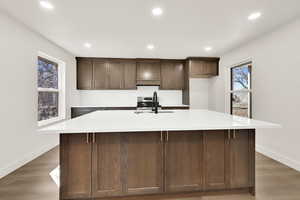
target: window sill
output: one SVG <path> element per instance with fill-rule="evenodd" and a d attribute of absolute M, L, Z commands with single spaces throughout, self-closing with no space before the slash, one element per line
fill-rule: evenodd
<path fill-rule="evenodd" d="M 53 124 L 54 123 L 55 123 L 65 120 L 65 117 L 55 117 L 57 118 L 52 118 L 47 120 L 43 120 L 38 122 L 38 127 L 41 127 Z"/>

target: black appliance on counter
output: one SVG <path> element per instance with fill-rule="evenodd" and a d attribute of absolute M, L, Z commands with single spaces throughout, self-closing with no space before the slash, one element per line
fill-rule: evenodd
<path fill-rule="evenodd" d="M 137 110 L 151 110 L 155 112 L 157 109 L 161 109 L 161 105 L 159 105 L 159 99 L 156 95 L 158 94 L 154 95 L 152 96 L 154 97 L 137 97 Z"/>

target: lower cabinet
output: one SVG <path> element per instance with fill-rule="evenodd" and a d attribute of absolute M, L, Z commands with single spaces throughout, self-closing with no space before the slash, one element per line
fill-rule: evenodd
<path fill-rule="evenodd" d="M 193 191 L 197 191 L 202 190 L 203 184 L 203 134 L 199 131 L 195 131 L 187 133 L 183 131 L 179 131 L 177 132 L 168 132 L 165 141 L 165 188 L 166 192 L 174 192 Z"/>
<path fill-rule="evenodd" d="M 205 190 L 225 189 L 229 187 L 229 145 L 230 140 L 229 136 L 229 132 L 221 130 L 222 131 L 216 130 L 210 131 L 204 131 L 204 157 L 203 161 L 204 167 L 204 186 Z"/>
<path fill-rule="evenodd" d="M 89 139 L 87 134 L 65 134 L 60 136 L 60 191 L 60 199 L 68 199 L 87 198 L 91 197 L 91 177 L 92 171 L 91 167 L 92 157 L 92 150 L 88 140 Z"/>
<path fill-rule="evenodd" d="M 204 137 L 204 174 L 205 190 L 230 189 L 251 188 L 255 186 L 255 134 L 254 130 L 228 130 L 222 131 L 204 131 Z"/>
<path fill-rule="evenodd" d="M 121 146 L 122 146 L 120 133 L 101 133 L 97 134 L 91 134 L 92 152 L 92 197 L 99 197 L 114 196 L 121 195 L 123 191 L 122 192 L 121 169 L 125 166 L 122 166 L 122 155 Z"/>
<path fill-rule="evenodd" d="M 126 184 L 126 193 L 131 195 L 134 194 L 144 194 L 163 193 L 163 145 L 162 136 L 160 132 L 148 132 L 144 133 L 127 133 L 127 159 L 126 163 L 127 165 L 125 175 L 124 184 Z"/>
<path fill-rule="evenodd" d="M 80 199 L 103 198 L 117 196 L 155 194 L 196 191 L 212 191 L 248 188 L 254 195 L 255 175 L 255 135 L 254 130 L 238 130 L 234 131 L 222 130 L 213 130 L 211 131 L 177 131 L 126 133 L 62 134 L 60 138 L 60 154 L 61 176 L 60 199 Z"/>
<path fill-rule="evenodd" d="M 255 183 L 255 141 L 255 137 L 254 130 L 237 130 L 231 131 L 230 148 L 230 186 L 232 189 L 241 188 L 254 187 Z"/>

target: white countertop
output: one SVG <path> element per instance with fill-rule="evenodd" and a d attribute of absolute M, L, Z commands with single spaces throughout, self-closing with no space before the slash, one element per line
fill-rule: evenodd
<path fill-rule="evenodd" d="M 76 108 L 95 108 L 93 107 L 97 108 L 100 107 L 98 108 L 113 107 L 117 108 L 121 107 L 119 108 L 126 107 L 136 107 L 136 105 L 132 105 L 116 106 L 107 105 L 99 106 L 94 105 L 88 106 L 90 105 L 84 106 L 79 105 L 75 106 L 71 106 L 71 107 Z M 190 107 L 189 105 L 177 104 L 165 104 L 160 106 L 164 107 Z"/>
<path fill-rule="evenodd" d="M 133 110 L 127 111 L 98 111 L 53 125 L 39 129 L 39 133 L 82 133 L 105 132 L 128 132 L 151 131 L 197 130 L 211 130 L 234 129 L 246 129 L 269 128 L 280 128 L 281 126 L 277 124 L 244 118 L 206 110 L 195 110 L 179 110 L 171 111 L 174 113 L 161 113 L 157 114 L 149 113 L 135 114 Z"/>

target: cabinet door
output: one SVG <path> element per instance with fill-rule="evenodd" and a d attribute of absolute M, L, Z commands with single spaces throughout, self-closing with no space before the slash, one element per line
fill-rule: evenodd
<path fill-rule="evenodd" d="M 165 147 L 165 158 L 166 162 L 165 167 L 166 181 L 166 192 L 175 192 L 194 191 L 198 191 L 202 189 L 203 173 L 203 142 L 202 133 L 198 131 L 192 132 L 191 131 L 187 132 L 181 131 L 183 132 L 169 132 L 166 138 Z"/>
<path fill-rule="evenodd" d="M 160 81 L 160 62 L 158 61 L 152 62 L 148 61 L 150 62 L 138 62 L 137 67 L 137 80 L 142 81 Z"/>
<path fill-rule="evenodd" d="M 93 135 L 93 159 L 92 164 L 93 168 L 92 179 L 92 194 L 93 198 L 120 195 L 122 194 L 121 173 L 121 167 L 122 169 L 121 160 L 121 135 L 118 133 L 97 133 Z"/>
<path fill-rule="evenodd" d="M 163 62 L 161 65 L 161 85 L 160 89 L 175 90 L 182 90 L 184 86 L 184 72 L 183 65 L 185 65 L 181 62 Z"/>
<path fill-rule="evenodd" d="M 92 83 L 93 77 L 93 64 L 91 59 L 78 59 L 77 62 L 77 89 L 86 90 L 92 89 L 93 85 Z"/>
<path fill-rule="evenodd" d="M 60 179 L 61 186 L 60 191 L 60 199 L 83 198 L 87 198 L 91 197 L 91 171 L 92 151 L 92 147 L 88 139 L 88 134 L 64 134 L 60 136 L 60 174 L 61 172 Z"/>
<path fill-rule="evenodd" d="M 127 194 L 148 194 L 159 193 L 163 192 L 163 143 L 161 139 L 161 132 L 148 132 L 146 133 L 127 133 L 127 152 L 128 156 L 127 161 Z"/>
<path fill-rule="evenodd" d="M 94 76 L 93 74 L 94 84 L 94 89 L 108 89 L 108 72 L 107 65 L 105 61 L 100 59 L 95 59 L 93 62 L 93 68 Z"/>
<path fill-rule="evenodd" d="M 213 62 L 207 61 L 206 64 L 206 73 L 212 76 L 217 76 L 218 74 L 218 64 L 217 62 Z"/>
<path fill-rule="evenodd" d="M 218 74 L 218 61 L 211 61 L 195 60 L 191 60 L 189 61 L 190 73 L 190 77 L 193 78 L 205 78 L 215 76 L 219 75 Z"/>
<path fill-rule="evenodd" d="M 125 62 L 124 71 L 124 89 L 136 89 L 136 62 Z"/>
<path fill-rule="evenodd" d="M 230 184 L 231 188 L 243 188 L 250 187 L 254 186 L 254 181 L 250 179 L 254 177 L 254 171 L 255 165 L 254 167 L 255 153 L 255 144 L 254 133 L 249 133 L 253 130 L 236 130 L 232 132 L 232 138 L 230 142 Z"/>
<path fill-rule="evenodd" d="M 208 190 L 221 189 L 225 189 L 229 187 L 229 133 L 226 131 L 222 131 L 214 130 L 212 131 L 204 131 L 204 175 L 205 189 Z"/>
<path fill-rule="evenodd" d="M 124 64 L 120 62 L 110 62 L 112 61 L 108 62 L 108 66 L 109 82 L 108 89 L 123 89 L 124 87 Z"/>
<path fill-rule="evenodd" d="M 197 76 L 205 74 L 205 70 L 204 61 L 195 60 L 191 60 L 190 63 L 190 70 L 191 76 L 197 78 Z"/>

